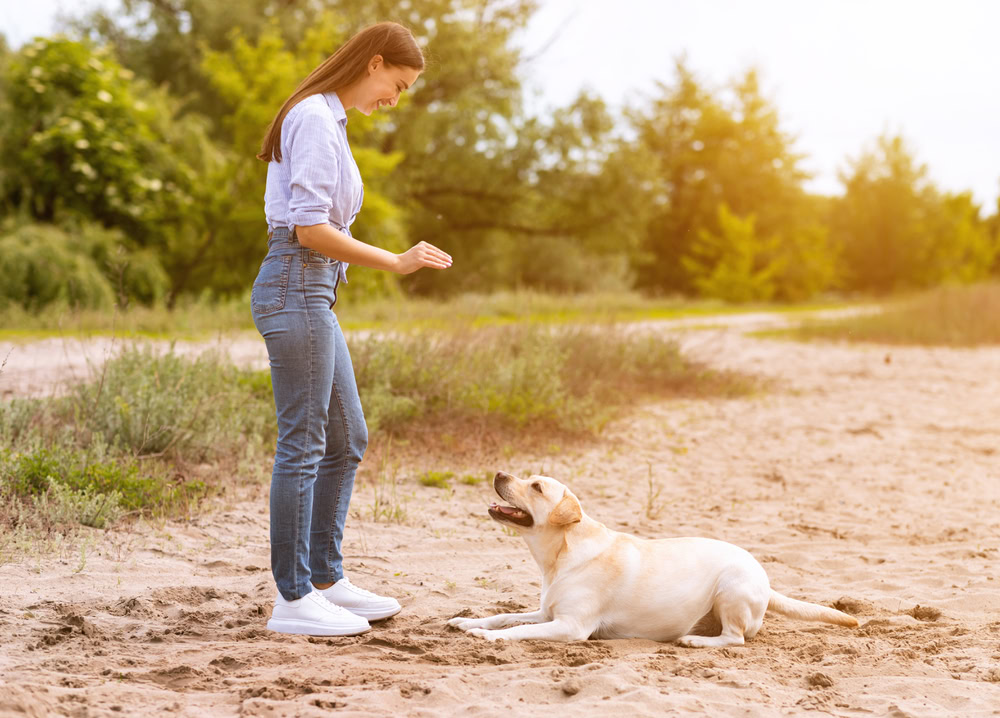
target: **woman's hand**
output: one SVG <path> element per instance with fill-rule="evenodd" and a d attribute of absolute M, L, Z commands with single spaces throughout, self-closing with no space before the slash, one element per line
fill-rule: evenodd
<path fill-rule="evenodd" d="M 397 261 L 395 271 L 400 274 L 409 274 L 425 267 L 443 269 L 450 267 L 453 259 L 446 253 L 429 243 L 421 241 L 405 252 L 396 256 Z"/>

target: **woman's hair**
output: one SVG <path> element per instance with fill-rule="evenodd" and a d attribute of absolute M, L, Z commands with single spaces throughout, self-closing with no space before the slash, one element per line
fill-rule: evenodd
<path fill-rule="evenodd" d="M 381 22 L 362 29 L 308 75 L 285 102 L 269 126 L 257 158 L 267 162 L 282 161 L 280 143 L 282 122 L 290 110 L 300 101 L 314 94 L 338 90 L 363 77 L 367 65 L 375 55 L 381 55 L 386 64 L 424 70 L 424 58 L 412 34 L 406 27 L 394 22 Z"/>

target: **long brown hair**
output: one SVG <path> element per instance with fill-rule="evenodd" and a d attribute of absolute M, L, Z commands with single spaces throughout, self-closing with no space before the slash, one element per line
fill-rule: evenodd
<path fill-rule="evenodd" d="M 375 55 L 381 55 L 387 65 L 411 67 L 420 70 L 424 70 L 424 58 L 410 30 L 396 22 L 381 22 L 362 29 L 308 75 L 285 102 L 269 126 L 257 158 L 266 162 L 282 160 L 280 144 L 282 122 L 289 111 L 300 101 L 314 94 L 338 90 L 361 78 L 368 64 Z"/>

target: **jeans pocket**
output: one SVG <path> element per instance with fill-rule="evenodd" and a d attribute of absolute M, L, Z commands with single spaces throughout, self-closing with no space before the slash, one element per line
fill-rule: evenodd
<path fill-rule="evenodd" d="M 289 275 L 292 255 L 269 258 L 264 260 L 252 288 L 251 297 L 252 312 L 256 315 L 266 315 L 279 311 L 284 308 L 289 281 Z"/>
<path fill-rule="evenodd" d="M 337 263 L 335 260 L 322 253 L 311 249 L 307 249 L 303 262 L 308 266 L 330 267 Z"/>

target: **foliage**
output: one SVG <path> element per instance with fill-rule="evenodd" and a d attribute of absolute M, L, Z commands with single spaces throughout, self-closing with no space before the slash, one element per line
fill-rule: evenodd
<path fill-rule="evenodd" d="M 845 186 L 845 195 L 835 203 L 832 223 L 835 239 L 842 249 L 846 270 L 845 283 L 850 288 L 884 293 L 911 287 L 924 287 L 943 282 L 969 282 L 984 278 L 992 266 L 998 247 L 979 217 L 979 209 L 968 194 L 955 195 L 941 194 L 928 179 L 926 166 L 918 165 L 902 137 L 882 135 L 875 146 L 850 163 L 850 168 L 840 176 Z"/>
<path fill-rule="evenodd" d="M 736 217 L 755 216 L 754 226 L 757 237 L 790 239 L 809 235 L 805 229 L 818 220 L 800 184 L 808 175 L 798 166 L 803 156 L 792 151 L 792 138 L 781 129 L 777 111 L 761 92 L 757 72 L 750 70 L 724 90 L 714 90 L 702 84 L 683 58 L 676 62 L 674 84 L 659 84 L 658 94 L 645 104 L 647 111 L 631 111 L 628 116 L 637 133 L 639 147 L 656 161 L 656 180 L 647 200 L 657 209 L 645 232 L 643 247 L 648 258 L 639 268 L 639 285 L 655 290 L 691 292 L 697 288 L 681 257 L 692 255 L 694 243 L 703 242 L 702 231 L 720 235 L 718 207 L 724 203 Z"/>
<path fill-rule="evenodd" d="M 120 0 L 120 6 L 83 13 L 67 25 L 78 41 L 61 36 L 39 39 L 12 53 L 0 43 L 0 111 L 11 120 L 0 127 L 0 215 L 57 225 L 71 234 L 59 260 L 77 262 L 74 274 L 95 276 L 85 254 L 109 282 L 119 304 L 238 301 L 252 282 L 265 246 L 261 196 L 267 165 L 253 159 L 269 122 L 302 78 L 356 30 L 380 19 L 397 18 L 412 29 L 427 58 L 427 67 L 396 108 L 367 117 L 351 112 L 348 132 L 365 184 L 365 206 L 353 229 L 359 239 L 396 251 L 424 239 L 452 254 L 456 265 L 446 272 L 422 271 L 404 278 L 356 267 L 351 272 L 350 298 L 399 297 L 399 291 L 432 296 L 531 288 L 554 292 L 643 290 L 649 294 L 806 300 L 832 288 L 872 292 L 976 281 L 1000 269 L 1000 212 L 984 219 L 969 195 L 936 190 L 899 138 L 882 138 L 844 170 L 844 198 L 815 197 L 805 193 L 801 156 L 754 69 L 717 88 L 701 80 L 684 58 L 676 59 L 674 77 L 621 116 L 586 91 L 568 104 L 531 117 L 522 105 L 523 52 L 518 39 L 538 5 L 537 0 L 371 0 L 248 0 L 237 4 L 209 0 Z M 77 289 L 26 297 L 21 289 L 16 310 L 75 301 Z M 76 228 L 96 225 L 121 233 L 84 249 L 74 243 Z M 753 236 L 736 231 L 735 218 L 753 217 Z M 721 205 L 732 215 L 723 227 Z"/>
<path fill-rule="evenodd" d="M 63 228 L 53 225 L 8 223 L 0 224 L 0 274 L 8 278 L 0 288 L 0 305 L 9 309 L 16 306 L 34 313 L 50 305 L 60 308 L 107 310 L 115 300 L 123 307 L 132 299 L 147 305 L 159 303 L 171 288 L 169 280 L 154 250 L 137 248 L 120 231 L 107 229 L 88 223 Z"/>
<path fill-rule="evenodd" d="M 769 300 L 775 293 L 775 276 L 781 268 L 780 259 L 775 256 L 776 240 L 759 238 L 754 230 L 755 216 L 751 215 L 744 219 L 734 216 L 723 203 L 719 208 L 718 219 L 721 234 L 715 235 L 704 229 L 700 230 L 697 242 L 692 246 L 692 255 L 683 257 L 682 262 L 691 274 L 695 286 L 703 296 L 716 297 L 735 303 Z"/>
<path fill-rule="evenodd" d="M 513 41 L 536 7 L 534 0 L 410 0 L 402 20 L 413 30 L 428 59 L 428 67 L 403 101 L 382 120 L 352 116 L 349 126 L 354 153 L 366 182 L 365 206 L 356 226 L 358 238 L 395 250 L 422 239 L 440 246 L 456 258 L 456 271 L 422 272 L 402 280 L 410 291 L 442 293 L 524 285 L 564 290 L 594 286 L 622 288 L 630 282 L 629 256 L 639 241 L 646 211 L 636 187 L 647 180 L 648 162 L 613 133 L 613 121 L 601 101 L 585 96 L 547 120 L 525 117 L 521 108 L 520 51 Z M 380 0 L 362 5 L 344 0 L 323 3 L 299 2 L 291 13 L 285 0 L 256 0 L 225 8 L 210 0 L 178 0 L 172 3 L 125 0 L 120 14 L 97 10 L 75 25 L 109 42 L 130 69 L 188 99 L 188 107 L 212 119 L 215 134 L 232 154 L 229 181 L 206 232 L 190 247 L 192 260 L 185 263 L 186 289 L 210 286 L 224 292 L 236 291 L 250 282 L 263 245 L 250 240 L 261 228 L 259 198 L 264 166 L 249 161 L 269 121 L 300 79 L 350 33 L 380 19 L 401 16 L 398 3 Z M 387 276 L 360 270 L 351 274 L 352 285 L 367 293 L 392 289 Z"/>
<path fill-rule="evenodd" d="M 153 249 L 167 265 L 175 239 L 185 231 L 198 204 L 198 194 L 208 188 L 198 183 L 201 171 L 213 155 L 196 118 L 173 122 L 172 99 L 165 93 L 133 81 L 133 72 L 121 66 L 105 48 L 92 48 L 90 44 L 57 37 L 37 40 L 23 47 L 10 63 L 7 91 L 9 102 L 18 109 L 0 129 L 0 143 L 5 161 L 5 180 L 0 191 L 0 204 L 47 223 L 81 218 L 121 229 L 140 247 Z"/>
<path fill-rule="evenodd" d="M 423 473 L 418 478 L 418 482 L 423 486 L 446 489 L 449 488 L 449 481 L 454 478 L 454 473 L 450 471 L 435 471 L 431 470 Z"/>
<path fill-rule="evenodd" d="M 101 377 L 76 387 L 70 404 L 81 430 L 103 436 L 114 447 L 137 456 L 171 454 L 197 462 L 217 457 L 248 439 L 262 441 L 271 434 L 265 412 L 270 403 L 270 385 L 260 383 L 255 373 L 236 370 L 209 352 L 191 361 L 171 352 L 160 355 L 145 347 L 127 350 L 114 360 L 107 363 Z"/>
<path fill-rule="evenodd" d="M 765 302 L 777 297 L 784 300 L 801 301 L 809 298 L 832 286 L 836 277 L 835 249 L 830 244 L 826 228 L 820 225 L 799 226 L 788 236 L 760 237 L 755 229 L 756 216 L 752 214 L 745 218 L 736 217 L 724 203 L 718 209 L 718 234 L 702 228 L 691 248 L 691 253 L 680 260 L 690 275 L 694 286 L 704 297 L 720 299 L 731 303 Z"/>
<path fill-rule="evenodd" d="M 55 228 L 38 225 L 19 228 L 8 234 L 0 235 L 0 274 L 4 279 L 0 286 L 0 308 L 6 309 L 13 304 L 32 312 L 52 304 L 82 308 L 106 309 L 114 303 L 114 293 L 110 283 L 94 260 L 84 252 L 74 248 L 65 233 Z"/>
<path fill-rule="evenodd" d="M 372 337 L 352 345 L 352 356 L 370 432 L 400 432 L 436 416 L 462 421 L 466 427 L 490 425 L 497 429 L 596 432 L 623 407 L 642 396 L 703 395 L 734 395 L 752 391 L 754 383 L 741 376 L 712 372 L 682 357 L 675 342 L 655 336 L 630 333 L 612 325 L 594 329 L 527 324 L 445 332 L 416 332 L 385 338 Z"/>

